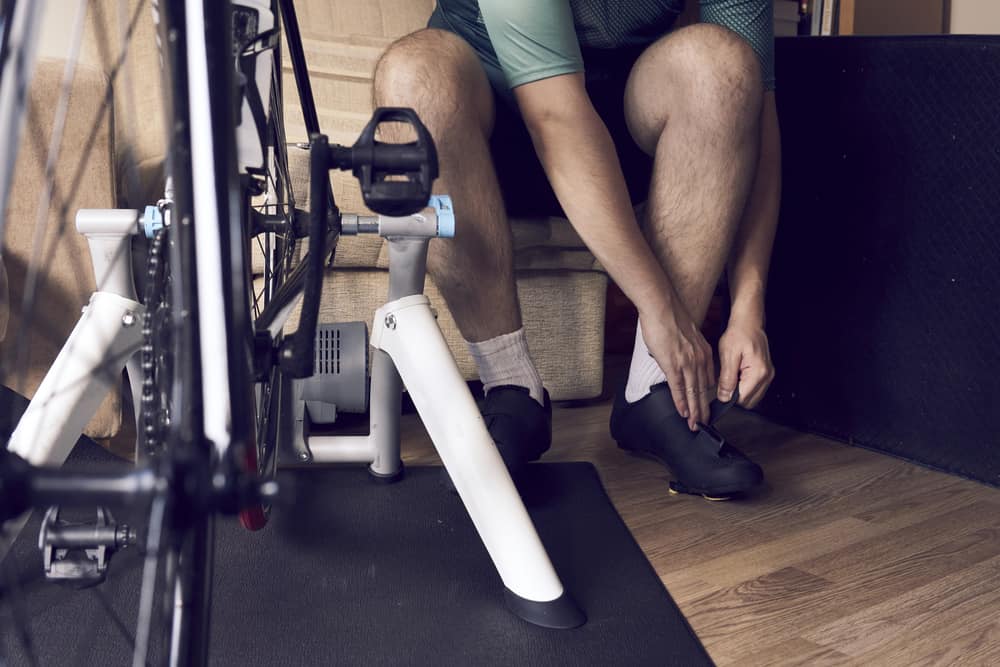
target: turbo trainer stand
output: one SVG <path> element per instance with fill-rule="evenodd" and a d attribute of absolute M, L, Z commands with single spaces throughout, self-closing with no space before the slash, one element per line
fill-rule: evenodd
<path fill-rule="evenodd" d="M 375 351 L 372 365 L 370 427 L 368 436 L 310 437 L 304 430 L 306 407 L 300 406 L 291 443 L 294 462 L 366 462 L 375 477 L 391 481 L 401 475 L 399 428 L 402 389 L 404 382 L 419 414 L 505 586 L 505 597 L 510 610 L 529 622 L 554 629 L 582 626 L 586 617 L 565 592 L 438 327 L 423 290 L 428 240 L 453 235 L 454 225 L 449 201 L 444 196 L 429 200 L 435 209 L 411 215 L 392 215 L 394 206 L 407 214 L 425 207 L 438 166 L 431 138 L 412 110 L 379 108 L 353 148 L 330 146 L 320 134 L 311 141 L 311 248 L 321 247 L 326 223 L 323 202 L 329 200 L 329 169 L 354 169 L 370 209 L 388 211 L 389 216 L 340 216 L 344 233 L 380 233 L 390 245 L 390 301 L 376 311 L 371 343 Z M 135 406 L 141 403 L 139 348 L 144 310 L 131 279 L 129 238 L 144 231 L 149 237 L 168 222 L 156 206 L 144 210 L 80 210 L 76 219 L 78 231 L 88 237 L 98 288 L 8 441 L 6 448 L 35 466 L 61 466 L 106 394 L 120 381 L 122 368 L 127 368 Z M 135 533 L 98 509 L 98 521 L 75 532 L 58 521 L 58 511 L 47 513 L 40 538 L 46 551 L 46 578 L 95 583 L 104 578 L 110 553 L 135 542 Z M 417 130 L 418 142 L 395 145 L 374 142 L 374 130 L 380 122 L 406 122 Z M 307 398 L 318 391 L 316 398 L 349 408 L 343 400 L 323 391 L 323 367 L 319 379 L 292 385 Z M 27 514 L 8 525 L 8 547 L 27 521 Z M 396 174 L 409 175 L 415 183 L 385 179 Z M 365 367 L 363 343 L 358 358 Z M 6 547 L 0 547 L 0 561 L 6 556 Z M 315 366 L 310 352 L 309 371 Z M 317 285 L 321 272 L 313 271 Z"/>
<path fill-rule="evenodd" d="M 370 344 L 374 350 L 371 369 L 369 431 L 367 435 L 310 435 L 309 419 L 330 423 L 339 411 L 363 412 L 366 364 L 364 324 L 321 325 L 317 330 L 316 363 L 313 377 L 292 382 L 293 423 L 291 436 L 278 448 L 285 463 L 367 463 L 373 477 L 389 482 L 401 478 L 400 439 L 401 396 L 404 385 L 504 584 L 506 602 L 511 611 L 528 622 L 548 628 L 566 629 L 581 626 L 586 616 L 564 590 L 470 392 L 447 345 L 423 290 L 429 239 L 454 236 L 454 215 L 448 197 L 430 197 L 432 209 L 404 217 L 341 215 L 341 234 L 378 233 L 389 245 L 389 301 L 375 312 Z M 313 140 L 311 204 L 315 207 L 328 198 L 328 168 L 348 168 L 349 156 L 336 157 L 337 148 Z M 417 118 L 398 109 L 379 109 L 357 143 L 372 142 L 376 152 L 392 145 L 375 143 L 371 135 L 379 121 L 410 122 L 419 138 L 411 147 L 434 144 Z M 370 209 L 378 210 L 376 183 L 363 177 L 355 167 Z M 322 185 L 317 189 L 317 161 L 329 165 L 321 174 Z M 408 175 L 420 177 L 411 161 Z M 386 181 L 387 187 L 403 186 L 402 182 Z"/>

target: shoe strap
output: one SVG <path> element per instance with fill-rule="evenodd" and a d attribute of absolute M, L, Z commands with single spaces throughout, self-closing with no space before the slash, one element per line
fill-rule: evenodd
<path fill-rule="evenodd" d="M 735 405 L 739 398 L 737 388 L 730 400 L 725 402 L 715 399 L 710 403 L 710 416 L 708 424 L 699 423 L 699 432 L 697 437 L 700 439 L 709 439 L 717 448 L 717 454 L 721 457 L 729 455 L 730 456 L 739 451 L 729 445 L 722 434 L 712 426 L 731 408 Z"/>
<path fill-rule="evenodd" d="M 724 414 L 738 402 L 739 398 L 739 392 L 738 387 L 734 391 L 733 395 L 730 400 L 725 402 L 715 399 L 710 403 L 710 411 L 709 426 L 716 423 Z"/>

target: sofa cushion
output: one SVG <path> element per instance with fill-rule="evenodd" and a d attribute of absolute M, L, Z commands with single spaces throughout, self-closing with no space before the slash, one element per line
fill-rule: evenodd
<path fill-rule="evenodd" d="M 166 146 L 165 111 L 157 36 L 149 0 L 93 0 L 88 3 L 80 61 L 101 70 L 109 77 L 113 102 L 112 143 L 114 150 L 113 171 L 117 206 L 140 208 L 163 197 Z M 64 3 L 50 3 L 43 28 L 42 46 L 58 58 L 65 58 L 65 31 L 70 28 L 61 17 L 52 16 Z M 93 91 L 92 95 L 104 97 L 107 86 Z M 122 52 L 127 38 L 127 49 Z"/>
<path fill-rule="evenodd" d="M 517 288 L 530 353 L 553 400 L 589 399 L 601 394 L 603 381 L 604 315 L 607 278 L 603 273 L 591 271 L 525 271 L 518 274 Z M 371 327 L 375 309 L 384 303 L 388 289 L 388 271 L 360 268 L 332 270 L 327 277 L 320 314 L 320 323 L 360 321 Z M 464 378 L 472 380 L 479 376 L 464 341 L 433 280 L 428 279 L 425 291 L 437 315 L 438 323 Z M 293 319 L 290 330 L 298 325 Z"/>

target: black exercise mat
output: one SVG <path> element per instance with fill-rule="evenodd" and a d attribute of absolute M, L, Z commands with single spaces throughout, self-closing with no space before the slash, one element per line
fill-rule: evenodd
<path fill-rule="evenodd" d="M 218 522 L 211 658 L 212 665 L 699 665 L 712 663 L 608 499 L 593 466 L 586 463 L 534 464 L 525 475 L 523 490 L 533 518 L 561 578 L 588 615 L 588 624 L 572 631 L 545 630 L 526 623 L 505 610 L 502 585 L 458 498 L 440 485 L 440 467 L 409 468 L 402 482 L 386 486 L 373 482 L 363 468 L 310 469 L 284 478 L 295 485 L 296 507 L 278 510 L 265 530 L 250 534 L 231 519 Z M 41 665 L 130 665 L 130 647 L 106 609 L 112 607 L 133 632 L 141 561 L 136 550 L 115 556 L 108 581 L 92 590 L 72 591 L 40 580 L 36 516 L 17 540 L 9 560 L 27 591 L 34 640 Z M 68 464 L 76 467 L 117 463 L 90 441 L 81 441 Z M 12 665 L 25 664 L 17 639 L 11 635 L 9 604 L 5 604 L 0 619 L 4 650 Z M 93 636 L 80 651 L 80 637 Z M 115 518 L 124 519 L 130 513 L 119 509 Z"/>

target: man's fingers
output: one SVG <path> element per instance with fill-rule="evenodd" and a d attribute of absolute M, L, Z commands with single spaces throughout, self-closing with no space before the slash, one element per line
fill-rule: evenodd
<path fill-rule="evenodd" d="M 731 400 L 733 393 L 736 389 L 739 378 L 739 365 L 742 358 L 741 355 L 727 354 L 721 358 L 721 370 L 718 389 L 717 396 L 720 401 L 727 402 Z"/>
<path fill-rule="evenodd" d="M 703 421 L 702 409 L 701 382 L 696 368 L 689 367 L 682 370 L 687 402 L 690 412 L 688 419 L 689 428 L 693 431 L 697 430 L 697 423 Z"/>
<path fill-rule="evenodd" d="M 673 400 L 678 413 L 685 419 L 689 418 L 689 413 L 687 396 L 682 375 L 674 369 L 670 372 L 665 372 Z"/>
<path fill-rule="evenodd" d="M 738 384 L 739 386 L 739 397 L 738 405 L 745 408 L 749 408 L 750 402 L 759 385 L 762 375 L 762 371 L 758 371 L 755 367 L 750 367 L 740 371 Z"/>
<path fill-rule="evenodd" d="M 715 396 L 716 382 L 717 376 L 715 372 L 715 368 L 712 350 L 708 343 L 704 341 L 703 346 L 705 362 L 704 365 L 704 383 L 702 386 L 703 412 L 703 423 L 709 423 L 711 419 L 711 403 Z"/>
<path fill-rule="evenodd" d="M 763 397 L 764 393 L 758 390 L 755 394 L 750 397 L 742 407 L 748 410 L 754 409 Z"/>
<path fill-rule="evenodd" d="M 710 403 L 712 396 L 712 388 L 713 384 L 712 380 L 713 374 L 712 372 L 711 361 L 707 364 L 703 363 L 699 365 L 699 381 L 697 391 L 697 396 L 700 409 L 700 414 L 697 421 L 703 424 L 707 424 L 710 420 Z"/>
<path fill-rule="evenodd" d="M 740 405 L 746 409 L 753 409 L 762 399 L 765 393 L 766 386 L 762 383 L 758 383 L 753 389 L 750 395 L 744 400 L 741 396 Z"/>
<path fill-rule="evenodd" d="M 740 376 L 740 398 L 739 405 L 749 410 L 753 409 L 763 399 L 768 387 L 774 377 L 774 371 L 769 369 L 753 370 L 748 369 Z"/>
<path fill-rule="evenodd" d="M 749 378 L 746 383 L 740 382 L 740 396 L 738 401 L 738 405 L 746 409 L 752 409 L 756 404 L 759 399 L 758 395 L 760 387 L 759 383 L 750 382 Z"/>
<path fill-rule="evenodd" d="M 697 422 L 703 424 L 709 424 L 711 420 L 711 404 L 712 388 L 710 385 L 706 384 L 702 389 L 699 394 L 701 406 L 701 415 Z"/>

